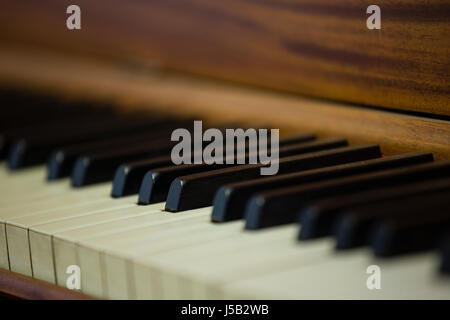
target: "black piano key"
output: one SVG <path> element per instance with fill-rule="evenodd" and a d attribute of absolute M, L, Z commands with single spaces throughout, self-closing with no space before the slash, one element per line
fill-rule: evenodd
<path fill-rule="evenodd" d="M 166 122 L 156 123 L 150 127 L 136 128 L 136 131 L 126 133 L 114 132 L 111 137 L 105 140 L 97 140 L 91 142 L 64 147 L 52 152 L 49 158 L 47 166 L 47 180 L 51 181 L 70 176 L 76 159 L 81 155 L 91 153 L 97 151 L 105 151 L 126 146 L 134 145 L 140 142 L 154 141 L 161 140 L 170 141 L 171 131 L 189 124 L 184 121 L 170 121 Z"/>
<path fill-rule="evenodd" d="M 163 156 L 157 158 L 143 159 L 130 163 L 123 164 L 116 170 L 113 181 L 111 196 L 114 197 L 121 197 L 132 194 L 139 193 L 140 189 L 144 190 L 147 186 L 147 182 L 142 182 L 144 177 L 148 171 L 158 168 L 164 170 L 168 167 L 174 167 L 170 156 Z M 299 141 L 304 140 L 306 141 L 310 140 L 311 135 L 304 135 L 299 137 Z M 151 192 L 142 191 L 142 193 L 151 195 Z M 137 202 L 141 204 L 148 204 L 146 203 Z"/>
<path fill-rule="evenodd" d="M 133 145 L 142 141 L 149 141 L 153 138 L 147 134 L 139 134 L 131 136 L 98 141 L 65 147 L 64 147 L 52 152 L 47 163 L 47 180 L 51 181 L 70 176 L 77 158 L 83 155 L 95 152 L 106 151 Z"/>
<path fill-rule="evenodd" d="M 94 139 L 104 138 L 109 136 L 114 133 L 127 132 L 127 130 L 134 129 L 138 126 L 142 127 L 151 125 L 151 122 L 144 119 L 134 119 L 130 121 L 113 117 L 105 119 L 101 118 L 75 119 L 70 125 L 66 123 L 57 124 L 53 126 L 47 126 L 45 132 L 37 131 L 22 137 L 16 138 L 12 145 L 9 153 L 8 162 L 10 169 L 15 169 L 38 164 L 45 163 L 52 150 L 64 145 L 89 141 Z"/>
<path fill-rule="evenodd" d="M 167 123 L 167 120 L 158 118 L 121 118 L 113 116 L 103 117 L 99 117 L 75 119 L 70 125 L 66 124 L 58 124 L 53 127 L 48 127 L 44 133 L 36 132 L 30 135 L 16 139 L 11 148 L 9 156 L 9 167 L 12 169 L 44 163 L 46 162 L 51 152 L 55 149 L 62 146 L 67 145 L 86 142 L 120 135 L 140 130 Z"/>
<path fill-rule="evenodd" d="M 115 172 L 112 187 L 111 196 L 116 198 L 138 193 L 141 183 L 143 176 L 150 170 L 160 167 L 165 167 L 170 165 L 172 161 L 170 156 L 162 156 L 149 159 L 137 161 L 125 164 L 119 166 Z"/>
<path fill-rule="evenodd" d="M 385 257 L 433 249 L 439 246 L 439 241 L 444 233 L 450 226 L 450 205 L 443 208 L 430 208 L 407 218 L 393 217 L 386 220 L 375 226 L 372 232 L 371 241 L 372 248 L 376 256 Z"/>
<path fill-rule="evenodd" d="M 299 210 L 305 207 L 313 200 L 321 198 L 354 193 L 361 191 L 387 187 L 397 185 L 406 184 L 422 180 L 443 177 L 448 177 L 450 174 L 450 161 L 443 161 L 424 164 L 409 166 L 405 168 L 392 169 L 384 171 L 334 179 L 327 181 L 310 183 L 305 185 L 295 186 L 268 191 L 255 195 L 248 201 L 245 214 L 246 224 L 246 229 L 251 230 L 296 222 L 298 218 Z"/>
<path fill-rule="evenodd" d="M 119 138 L 120 142 L 115 139 L 104 140 L 86 143 L 79 145 L 74 145 L 58 149 L 52 152 L 47 162 L 47 180 L 51 181 L 70 176 L 72 172 L 76 159 L 80 156 L 88 153 L 103 150 L 105 151 L 126 145 L 127 139 Z M 129 142 L 136 142 L 132 140 Z"/>
<path fill-rule="evenodd" d="M 113 197 L 121 197 L 133 194 L 138 193 L 142 179 L 147 172 L 148 171 L 158 167 L 164 167 L 169 166 L 172 164 L 170 156 L 159 159 L 157 163 L 152 159 L 142 160 L 131 163 L 121 165 L 116 171 L 113 181 L 113 185 L 111 195 Z M 311 141 L 315 139 L 315 135 L 303 133 L 285 137 L 280 141 L 282 145 L 288 145 Z"/>
<path fill-rule="evenodd" d="M 337 219 L 334 228 L 334 233 L 336 240 L 336 248 L 341 250 L 345 249 L 349 249 L 368 244 L 370 231 L 374 226 L 379 221 L 394 217 L 401 219 L 410 220 L 416 215 L 433 215 L 435 211 L 439 211 L 448 208 L 450 204 L 450 190 L 442 190 L 429 194 L 412 195 L 407 197 L 382 200 L 372 204 L 368 204 L 357 206 L 343 210 Z"/>
<path fill-rule="evenodd" d="M 37 106 L 32 105 L 27 108 L 13 106 L 13 109 L 17 109 L 20 111 L 15 117 L 10 115 L 6 116 L 5 123 L 1 124 L 0 132 L 3 142 L 0 148 L 0 155 L 2 159 L 8 155 L 10 148 L 14 141 L 21 138 L 41 136 L 47 133 L 51 130 L 59 132 L 65 130 L 71 126 L 75 122 L 87 118 L 91 119 L 96 118 L 104 118 L 116 116 L 111 108 L 107 109 L 98 107 L 90 108 L 90 110 L 80 110 L 80 108 L 70 107 L 58 107 L 56 108 Z"/>
<path fill-rule="evenodd" d="M 414 153 L 382 158 L 375 158 L 381 156 L 380 152 L 376 152 L 372 154 L 361 152 L 343 159 L 341 163 L 333 166 L 301 172 L 282 175 L 254 180 L 239 182 L 221 187 L 217 192 L 214 199 L 213 204 L 212 220 L 216 222 L 228 221 L 242 218 L 244 214 L 245 205 L 250 196 L 261 191 L 305 183 L 358 174 L 368 172 L 393 168 L 432 161 L 434 157 L 429 153 Z"/>
<path fill-rule="evenodd" d="M 158 171 L 147 172 L 143 177 L 139 192 L 138 204 L 143 205 L 164 201 L 166 198 L 168 190 L 173 179 L 179 176 L 183 175 L 212 170 L 225 167 L 237 165 L 235 160 L 235 165 L 229 164 L 192 164 L 174 165 L 158 169 Z M 278 147 L 283 148 L 278 152 L 286 154 L 295 153 L 299 152 L 299 144 L 302 150 L 307 151 L 311 149 L 322 148 L 329 148 L 348 143 L 343 139 L 326 139 L 318 141 L 311 141 L 315 139 L 314 135 L 306 133 L 291 137 L 280 139 Z M 246 153 L 246 160 L 248 157 L 248 153 Z M 245 149 L 248 150 L 248 144 Z M 234 157 L 236 161 L 236 155 Z"/>
<path fill-rule="evenodd" d="M 440 266 L 440 271 L 445 274 L 450 275 L 450 230 L 448 231 L 447 231 L 446 235 L 443 239 L 440 245 L 440 253 L 441 257 Z"/>
<path fill-rule="evenodd" d="M 356 206 L 375 204 L 378 202 L 393 199 L 399 199 L 433 193 L 438 191 L 450 189 L 450 178 L 444 178 L 442 179 L 430 180 L 401 186 L 387 187 L 381 190 L 374 190 L 347 195 L 342 195 L 317 201 L 302 210 L 299 215 L 299 222 L 301 225 L 299 236 L 299 240 L 305 240 L 330 235 L 333 230 L 332 228 L 334 223 L 343 210 L 348 210 Z"/>
<path fill-rule="evenodd" d="M 203 164 L 184 164 L 180 165 L 170 165 L 152 170 L 146 172 L 142 179 L 141 184 L 139 189 L 138 202 L 139 205 L 145 205 L 165 201 L 170 184 L 175 177 L 185 174 L 199 172 L 203 172 L 209 169 L 210 170 L 216 169 L 225 166 L 220 164 L 212 164 L 208 166 Z"/>
<path fill-rule="evenodd" d="M 8 148 L 6 137 L 4 135 L 0 134 L 0 160 L 4 159 L 6 156 Z"/>
<path fill-rule="evenodd" d="M 152 142 L 140 142 L 136 145 L 128 146 L 100 152 L 92 153 L 78 157 L 75 162 L 71 177 L 72 186 L 76 187 L 80 187 L 101 182 L 105 182 L 113 179 L 114 173 L 118 166 L 124 163 L 140 159 L 168 155 L 169 156 L 174 143 L 165 139 Z"/>
<path fill-rule="evenodd" d="M 173 212 L 192 209 L 210 205 L 212 204 L 215 192 L 223 185 L 233 182 L 254 179 L 261 179 L 265 177 L 260 175 L 260 169 L 263 165 L 249 165 L 241 167 L 229 168 L 208 172 L 208 173 L 185 176 L 175 179 L 172 184 L 166 202 L 166 210 Z M 322 167 L 345 161 L 344 159 L 349 159 L 359 153 L 374 157 L 379 154 L 379 147 L 372 145 L 367 146 L 341 148 L 327 151 L 280 158 L 278 174 L 289 173 Z"/>
<path fill-rule="evenodd" d="M 295 143 L 290 139 L 286 140 L 280 139 L 279 144 L 279 156 L 287 156 L 297 154 L 301 154 L 306 153 L 323 150 L 335 148 L 344 147 L 348 145 L 347 139 L 337 138 L 330 138 L 328 139 L 324 139 L 309 141 L 311 140 L 302 141 Z"/>
<path fill-rule="evenodd" d="M 287 135 L 280 138 L 279 145 L 281 146 L 285 146 L 295 144 L 312 141 L 316 139 L 316 135 L 309 133 L 296 133 L 298 134 Z M 270 141 L 270 139 L 268 139 L 268 144 Z"/>
<path fill-rule="evenodd" d="M 163 201 L 166 199 L 169 189 L 173 180 L 178 177 L 187 175 L 221 169 L 229 167 L 234 167 L 238 166 L 235 155 L 234 164 L 188 164 L 168 167 L 150 171 L 143 178 L 139 194 L 139 199 L 138 203 L 143 205 Z M 342 146 L 347 145 L 347 141 L 343 139 L 326 139 L 315 141 L 283 146 L 282 142 L 280 141 L 279 155 L 280 157 L 311 152 L 317 150 L 321 150 L 335 148 Z M 248 153 L 246 153 L 246 159 L 248 159 Z"/>
<path fill-rule="evenodd" d="M 416 214 L 428 214 L 429 211 L 445 208 L 450 202 L 449 198 L 450 194 L 449 190 L 441 190 L 431 194 L 413 195 L 398 199 L 389 199 L 370 204 L 361 205 L 346 209 L 341 212 L 337 218 L 334 228 L 334 233 L 336 240 L 336 248 L 340 250 L 349 249 L 368 244 L 369 240 L 370 232 L 376 222 L 394 216 L 401 216 L 405 219 L 409 219 Z"/>

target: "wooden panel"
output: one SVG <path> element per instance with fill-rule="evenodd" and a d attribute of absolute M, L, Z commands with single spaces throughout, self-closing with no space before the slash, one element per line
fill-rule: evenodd
<path fill-rule="evenodd" d="M 81 97 L 95 101 L 109 101 L 127 109 L 140 108 L 153 108 L 177 115 L 189 115 L 213 122 L 222 121 L 228 123 L 239 121 L 255 126 L 255 123 L 270 125 L 285 132 L 314 132 L 323 137 L 346 137 L 352 143 L 380 143 L 383 153 L 390 154 L 412 151 L 429 151 L 435 154 L 436 159 L 450 159 L 450 121 L 432 119 L 358 107 L 339 103 L 326 102 L 253 89 L 237 87 L 225 83 L 206 81 L 174 73 L 138 72 L 134 69 L 101 63 L 97 61 L 81 60 L 45 54 L 27 49 L 21 51 L 17 48 L 0 47 L 0 83 L 61 94 L 71 97 Z"/>
<path fill-rule="evenodd" d="M 0 269 L 0 293 L 8 297 L 23 299 L 42 300 L 40 299 L 57 300 L 92 299 L 86 295 L 63 288 L 38 280 L 34 279 L 15 273 Z"/>
<path fill-rule="evenodd" d="M 65 27 L 66 7 L 74 1 L 62 0 L 33 1 L 11 0 L 0 3 L 0 40 L 4 43 L 23 43 L 106 58 L 115 58 L 141 66 L 156 64 L 171 68 L 262 87 L 362 104 L 445 115 L 450 115 L 449 63 L 450 5 L 449 0 L 379 0 L 375 3 L 381 7 L 382 30 L 367 30 L 365 9 L 373 2 L 368 0 L 183 0 L 120 0 L 100 1 L 80 0 L 75 2 L 82 8 L 82 31 L 68 31 Z"/>

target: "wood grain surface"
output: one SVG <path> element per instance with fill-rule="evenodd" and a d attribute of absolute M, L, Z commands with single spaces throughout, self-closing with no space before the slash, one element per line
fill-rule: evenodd
<path fill-rule="evenodd" d="M 0 41 L 5 44 L 26 44 L 67 53 L 86 55 L 134 64 L 138 66 L 156 65 L 254 86 L 360 104 L 446 115 L 450 115 L 450 60 L 450 4 L 448 0 L 379 0 L 375 2 L 381 9 L 381 30 L 367 30 L 366 25 L 366 8 L 374 1 L 364 0 L 165 0 L 111 0 L 107 1 L 71 0 L 49 0 L 43 1 L 7 0 L 0 3 Z M 68 4 L 78 4 L 82 10 L 82 30 L 68 31 L 65 25 Z"/>
<path fill-rule="evenodd" d="M 92 298 L 78 292 L 69 290 L 49 283 L 28 277 L 2 269 L 0 269 L 0 293 L 9 298 L 32 300 L 83 300 L 92 299 Z"/>
<path fill-rule="evenodd" d="M 7 85 L 76 98 L 88 99 L 94 106 L 96 101 L 111 103 L 127 110 L 140 109 L 155 109 L 181 117 L 191 116 L 196 118 L 218 123 L 243 123 L 252 127 L 265 125 L 281 129 L 281 133 L 302 132 L 313 132 L 322 137 L 341 137 L 349 139 L 350 143 L 378 143 L 385 154 L 395 154 L 412 151 L 422 151 L 433 152 L 436 159 L 450 159 L 450 121 L 434 119 L 365 108 L 346 104 L 303 98 L 291 95 L 236 86 L 221 82 L 215 82 L 176 73 L 162 73 L 150 70 L 137 70 L 132 67 L 45 53 L 38 51 L 0 46 L 0 85 Z"/>

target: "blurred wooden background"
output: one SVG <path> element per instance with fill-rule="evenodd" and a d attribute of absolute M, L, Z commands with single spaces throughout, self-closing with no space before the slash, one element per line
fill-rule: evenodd
<path fill-rule="evenodd" d="M 379 0 L 375 3 L 381 7 L 382 30 L 367 30 L 366 25 L 366 8 L 373 2 L 366 0 L 165 0 L 111 0 L 105 1 L 73 0 L 3 0 L 0 5 L 0 38 L 2 45 L 23 45 L 70 54 L 82 55 L 134 65 L 138 68 L 153 66 L 182 71 L 243 84 L 364 105 L 449 115 L 450 41 L 450 2 L 446 0 Z M 82 11 L 82 30 L 70 31 L 66 29 L 66 9 L 69 4 L 78 4 Z"/>

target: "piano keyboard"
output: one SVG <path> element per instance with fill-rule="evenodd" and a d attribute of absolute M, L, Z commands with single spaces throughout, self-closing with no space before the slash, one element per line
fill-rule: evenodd
<path fill-rule="evenodd" d="M 191 126 L 193 121 L 153 115 L 121 114 L 109 107 L 91 108 L 32 97 L 3 93 L 3 99 L 12 107 L 1 111 L 0 153 L 5 157 L 0 169 L 0 268 L 66 287 L 68 265 L 78 265 L 81 271 L 81 291 L 94 297 L 110 299 L 450 299 L 449 255 L 450 215 L 450 161 L 434 162 L 432 154 L 421 152 L 384 156 L 377 145 L 350 145 L 342 138 L 320 139 L 309 133 L 281 137 L 279 174 L 269 177 L 259 175 L 259 165 L 172 165 L 170 161 L 170 135 L 173 128 Z M 369 290 L 367 267 L 377 265 L 381 272 L 381 289 Z"/>

